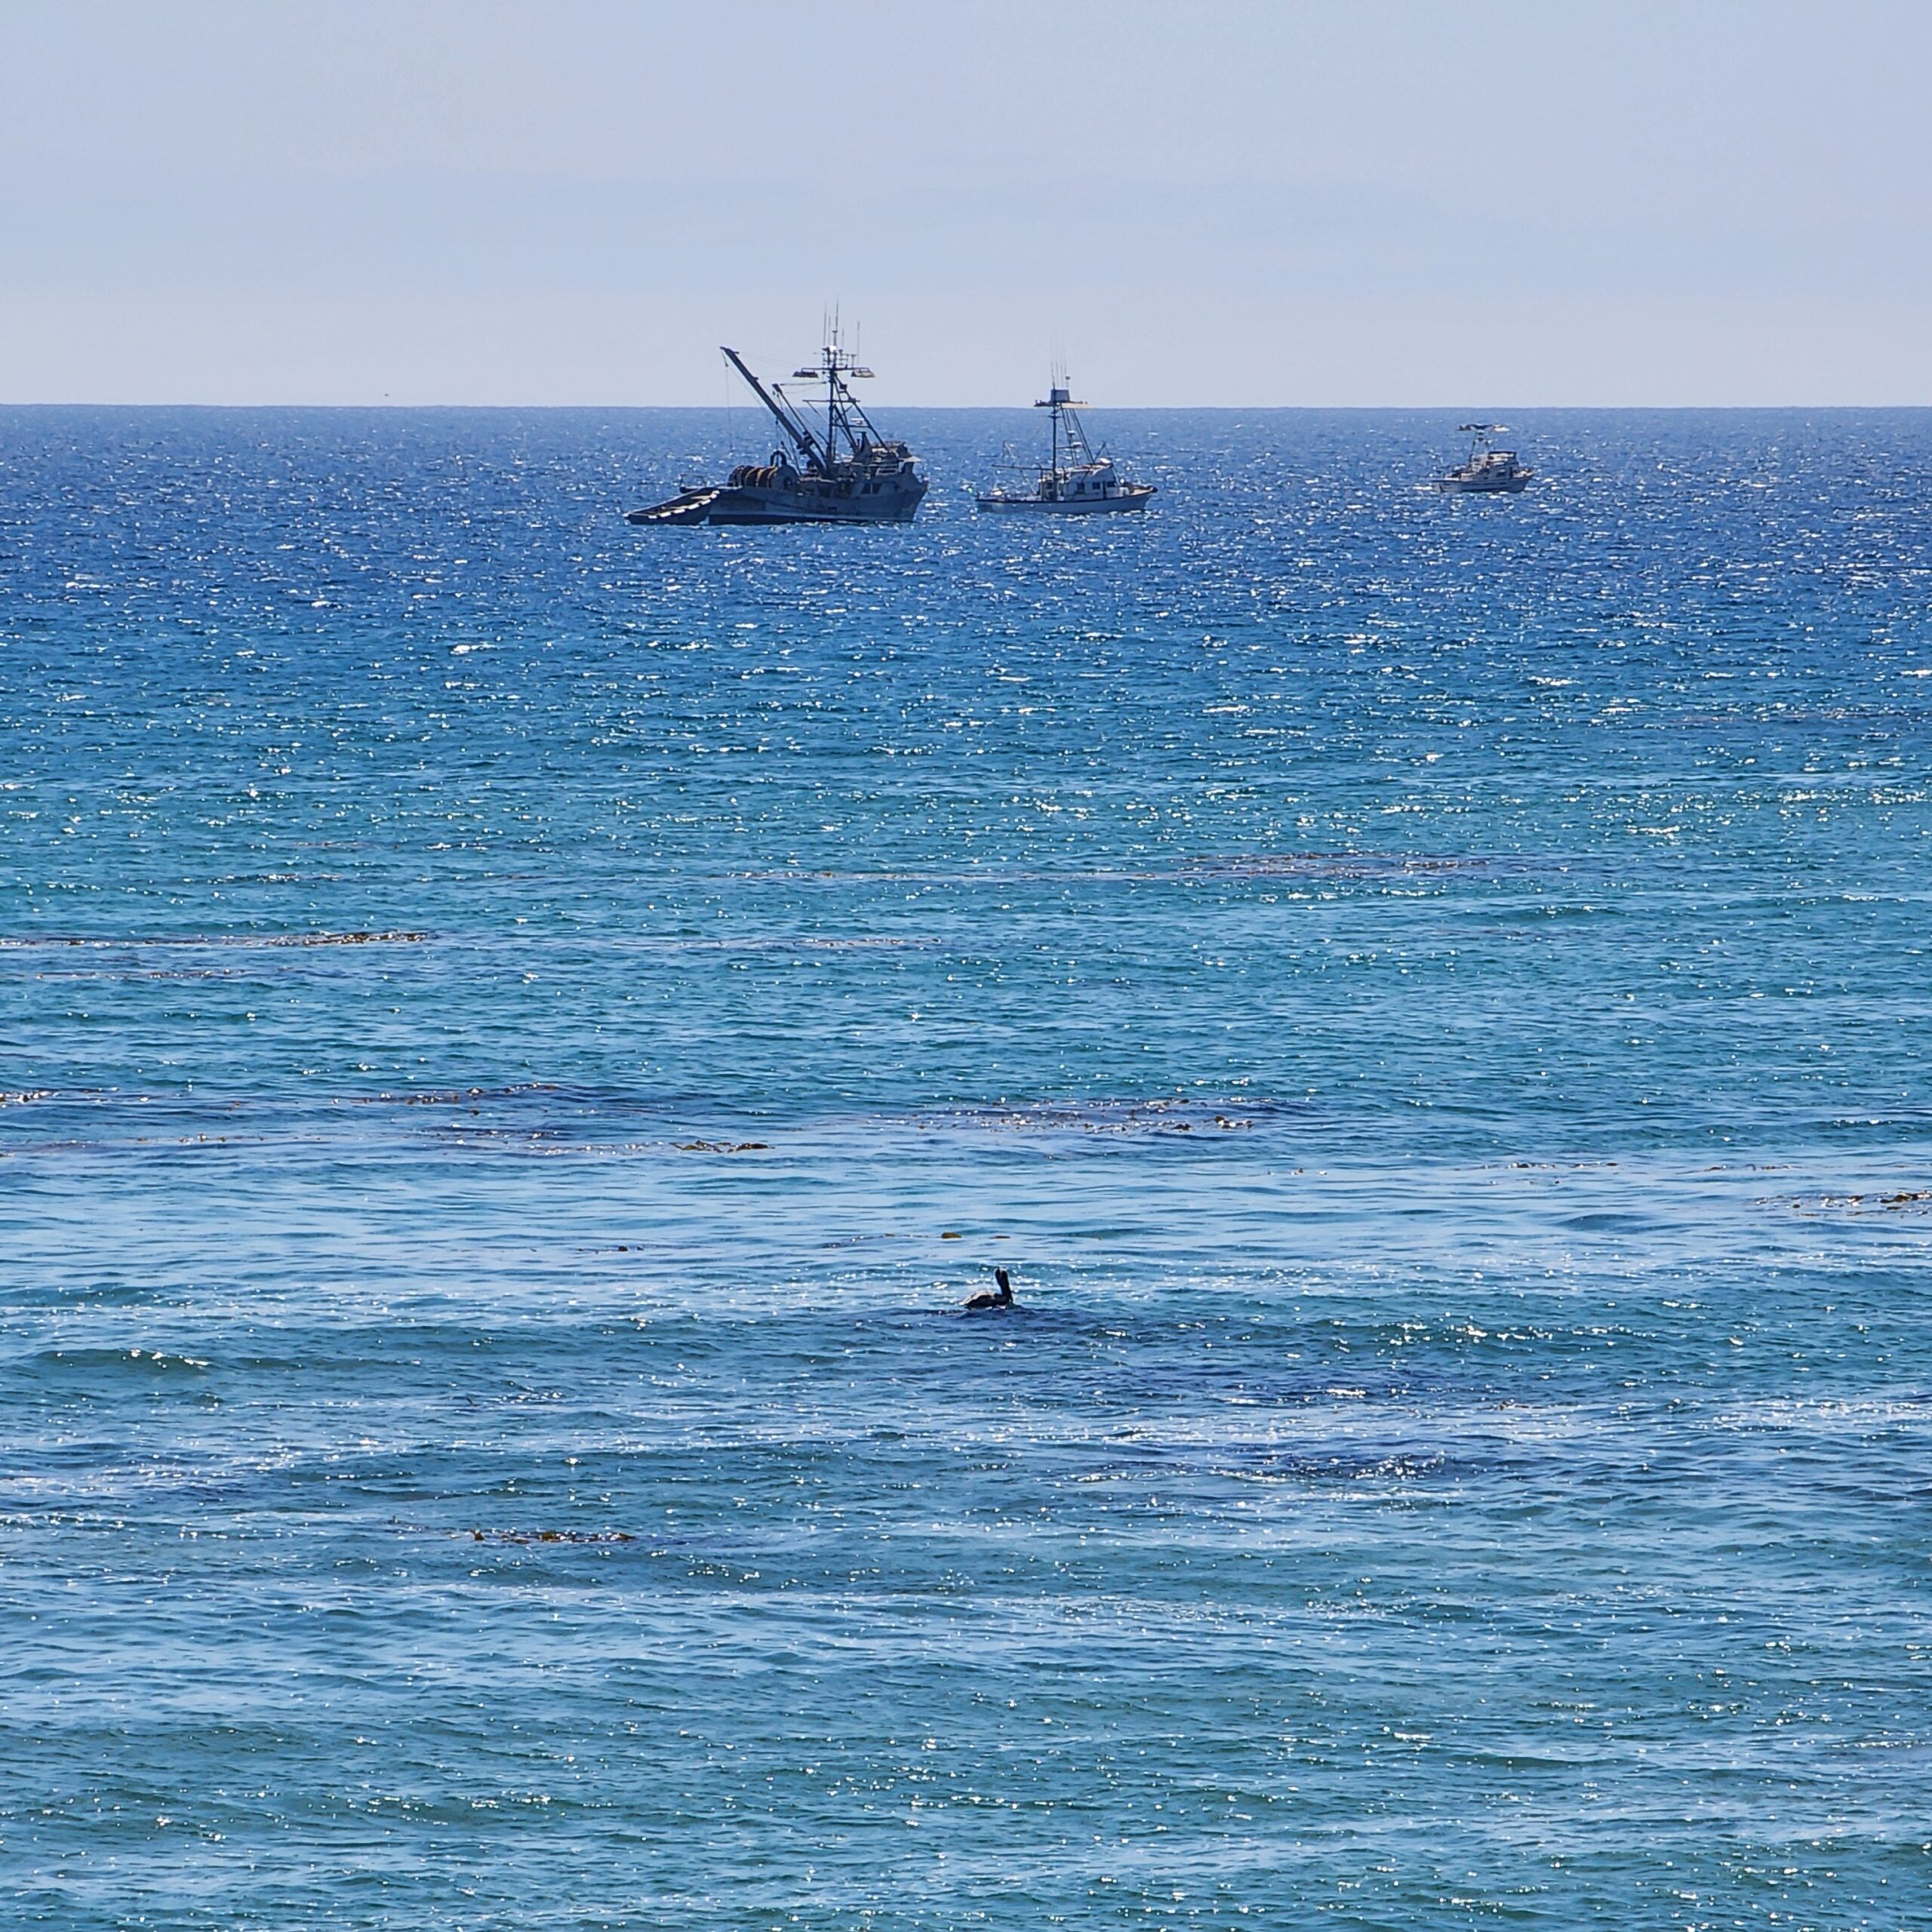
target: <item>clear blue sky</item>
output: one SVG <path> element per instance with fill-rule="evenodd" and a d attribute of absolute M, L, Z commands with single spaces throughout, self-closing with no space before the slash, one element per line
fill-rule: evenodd
<path fill-rule="evenodd" d="M 1932 0 L 903 0 L 804 6 L 761 0 L 0 0 L 0 398 L 97 401 L 721 403 L 730 393 L 715 343 L 786 364 L 811 350 L 830 303 L 861 326 L 881 402 L 1025 402 L 1057 352 L 1097 404 L 1932 404 Z"/>

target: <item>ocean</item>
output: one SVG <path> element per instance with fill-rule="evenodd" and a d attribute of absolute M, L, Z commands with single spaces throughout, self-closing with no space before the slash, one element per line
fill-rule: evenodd
<path fill-rule="evenodd" d="M 72 410 L 0 411 L 0 1924 L 69 1928 L 340 1928 L 1905 1927 L 1932 1924 L 1932 412 L 1534 412 L 1512 419 L 1537 481 L 1518 500 L 1439 497 L 1427 480 L 1461 454 L 1449 413 L 1123 411 L 1093 423 L 1160 492 L 1144 518 L 979 518 L 971 498 L 1029 413 L 884 411 L 934 481 L 907 528 L 633 531 L 620 513 L 764 448 L 748 412 Z M 1003 1266 L 1021 1306 L 959 1314 Z"/>

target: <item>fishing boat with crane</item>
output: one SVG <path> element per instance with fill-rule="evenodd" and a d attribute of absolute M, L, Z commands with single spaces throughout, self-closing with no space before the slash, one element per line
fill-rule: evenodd
<path fill-rule="evenodd" d="M 1033 405 L 1051 411 L 1049 463 L 1039 469 L 1031 489 L 995 488 L 977 497 L 977 508 L 983 512 L 1039 512 L 1060 514 L 1087 514 L 1142 510 L 1156 491 L 1155 486 L 1128 481 L 1119 475 L 1111 456 L 1092 450 L 1077 412 L 1089 406 L 1072 398 L 1064 369 L 1055 371 L 1048 398 Z"/>
<path fill-rule="evenodd" d="M 1534 478 L 1534 472 L 1520 462 L 1515 451 L 1497 448 L 1494 438 L 1507 432 L 1507 426 L 1498 423 L 1466 423 L 1459 426 L 1459 433 L 1472 436 L 1469 454 L 1464 463 L 1438 477 L 1435 487 L 1446 492 L 1519 494 Z"/>
<path fill-rule="evenodd" d="M 810 416 L 788 396 L 782 383 L 762 383 L 735 349 L 724 346 L 721 352 L 775 420 L 785 440 L 764 463 L 739 465 L 721 485 L 693 486 L 663 503 L 626 514 L 632 525 L 878 524 L 910 521 L 929 488 L 906 444 L 881 436 L 850 387 L 873 374 L 844 351 L 834 330 L 817 365 L 795 370 L 792 380 L 823 385 L 824 397 L 808 404 Z"/>

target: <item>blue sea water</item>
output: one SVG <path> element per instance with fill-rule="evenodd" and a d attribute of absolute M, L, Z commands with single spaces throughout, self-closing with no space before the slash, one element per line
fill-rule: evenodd
<path fill-rule="evenodd" d="M 935 489 L 910 528 L 633 531 L 618 513 L 756 448 L 749 417 L 692 412 L 0 411 L 0 1924 L 69 1927 L 1876 1927 L 1932 1924 L 1932 1346 L 1924 1293 L 1932 1215 L 1932 413 L 1534 414 L 1516 429 L 1540 480 L 1519 500 L 1443 498 L 1420 485 L 1454 454 L 1444 418 L 1390 413 L 1123 413 L 1106 426 L 1161 491 L 1148 516 L 1062 527 L 975 517 L 964 487 L 1035 426 L 1019 414 L 906 412 Z M 1025 1306 L 991 1318 L 948 1312 L 999 1263 Z"/>

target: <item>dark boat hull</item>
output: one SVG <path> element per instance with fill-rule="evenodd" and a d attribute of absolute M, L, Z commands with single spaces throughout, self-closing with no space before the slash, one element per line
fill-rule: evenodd
<path fill-rule="evenodd" d="M 869 493 L 863 484 L 846 487 L 836 482 L 822 490 L 792 489 L 770 485 L 721 486 L 689 491 L 662 504 L 629 512 L 626 520 L 634 525 L 714 525 L 741 526 L 806 523 L 829 525 L 903 524 L 912 520 L 927 491 L 924 481 L 915 477 L 903 482 L 888 478 Z"/>

